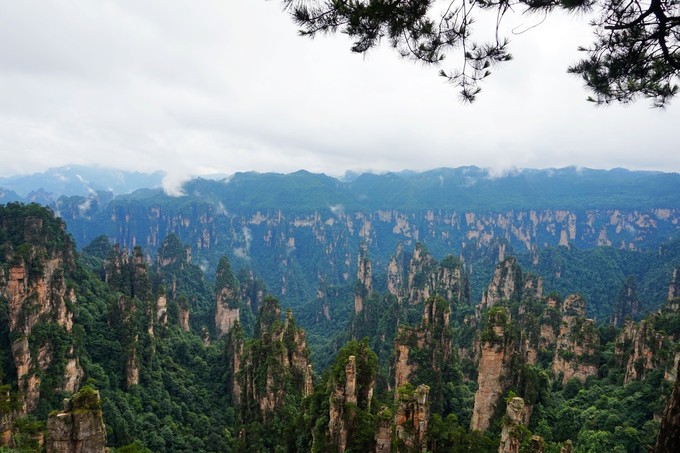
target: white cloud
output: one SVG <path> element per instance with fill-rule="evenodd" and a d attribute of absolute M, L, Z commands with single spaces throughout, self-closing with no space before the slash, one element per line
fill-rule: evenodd
<path fill-rule="evenodd" d="M 680 157 L 672 131 L 680 121 L 679 100 L 665 111 L 650 110 L 646 101 L 628 107 L 592 108 L 578 78 L 566 74 L 566 67 L 579 57 L 576 46 L 590 43 L 586 18 L 551 15 L 543 24 L 512 39 L 513 60 L 496 69 L 474 105 L 459 104 L 456 90 L 436 76 L 437 70 L 402 61 L 387 45 L 364 56 L 352 54 L 345 36 L 320 37 L 314 41 L 300 38 L 278 1 L 208 0 L 203 2 L 131 0 L 113 2 L 24 0 L 3 3 L 0 31 L 0 175 L 23 173 L 73 163 L 145 171 L 166 170 L 170 175 L 164 187 L 177 196 L 181 181 L 191 175 L 251 171 L 291 172 L 301 168 L 340 177 L 346 170 L 400 171 L 472 165 L 493 169 L 492 175 L 513 168 L 579 166 L 603 168 L 622 167 L 680 171 Z M 527 27 L 539 18 L 509 17 L 507 28 Z"/>
<path fill-rule="evenodd" d="M 336 216 L 340 216 L 344 215 L 344 206 L 340 204 L 336 204 L 338 205 L 330 205 L 329 208 L 332 211 L 330 212 Z"/>
<path fill-rule="evenodd" d="M 186 174 L 166 174 L 162 180 L 162 186 L 163 190 L 168 196 L 177 197 L 186 195 L 183 189 L 183 184 L 190 179 L 190 176 Z"/>

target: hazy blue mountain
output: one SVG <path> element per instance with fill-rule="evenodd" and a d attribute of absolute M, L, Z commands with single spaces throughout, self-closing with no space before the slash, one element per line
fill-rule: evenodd
<path fill-rule="evenodd" d="M 265 209 L 292 208 L 296 210 L 323 209 L 340 205 L 347 209 L 445 209 L 466 210 L 475 212 L 520 209 L 559 209 L 671 207 L 680 207 L 680 175 L 675 173 L 631 171 L 621 169 L 607 170 L 578 169 L 573 167 L 543 170 L 523 170 L 499 176 L 477 167 L 462 167 L 454 169 L 444 168 L 418 173 L 405 171 L 397 173 L 376 174 L 366 173 L 353 178 L 336 179 L 325 175 L 299 171 L 291 174 L 261 173 L 237 173 L 230 178 L 219 181 L 198 179 L 187 182 L 183 190 L 188 197 L 219 200 L 226 206 Z"/>
<path fill-rule="evenodd" d="M 3 204 L 11 202 L 20 201 L 24 201 L 23 197 L 20 196 L 15 192 L 11 190 L 0 188 L 0 204 Z"/>
<path fill-rule="evenodd" d="M 408 253 L 421 241 L 438 260 L 451 253 L 462 258 L 472 270 L 472 295 L 480 294 L 500 256 L 514 254 L 547 273 L 578 267 L 591 258 L 577 254 L 554 257 L 540 253 L 547 248 L 565 247 L 586 250 L 601 247 L 630 252 L 651 252 L 680 234 L 680 175 L 673 173 L 578 169 L 521 170 L 498 176 L 478 167 L 438 168 L 422 173 L 408 172 L 377 174 L 366 173 L 343 181 L 326 175 L 300 171 L 289 174 L 245 172 L 219 180 L 198 178 L 184 183 L 182 196 L 170 197 L 160 189 L 143 189 L 111 199 L 99 195 L 62 197 L 50 206 L 65 220 L 80 247 L 102 234 L 129 249 L 140 244 L 152 254 L 170 232 L 192 246 L 194 259 L 212 273 L 221 256 L 228 256 L 237 267 L 250 267 L 284 303 L 295 305 L 313 300 L 320 285 L 350 285 L 356 274 L 359 244 L 365 241 L 377 275 L 383 271 L 400 242 Z M 612 266 L 599 266 L 607 274 L 591 278 L 593 285 L 601 279 L 614 278 L 616 292 L 627 273 L 617 254 L 615 279 L 611 274 Z M 612 294 L 593 290 L 589 292 L 599 298 L 591 307 L 603 306 Z M 553 289 L 565 290 L 573 284 L 562 280 Z"/>
<path fill-rule="evenodd" d="M 451 253 L 462 258 L 472 270 L 472 295 L 480 293 L 500 256 L 512 254 L 522 256 L 545 276 L 593 261 L 578 254 L 545 255 L 543 249 L 565 247 L 585 250 L 601 247 L 630 252 L 651 252 L 680 234 L 680 175 L 673 173 L 568 168 L 539 170 L 517 170 L 500 175 L 475 166 L 379 174 L 366 173 L 338 179 L 305 171 L 288 174 L 246 172 L 219 179 L 196 178 L 183 184 L 183 196 L 169 196 L 160 188 L 149 187 L 113 198 L 110 191 L 87 192 L 91 187 L 81 183 L 79 195 L 59 196 L 33 185 L 22 199 L 50 206 L 65 221 L 80 248 L 101 234 L 128 248 L 141 245 L 152 254 L 170 232 L 192 246 L 194 258 L 212 273 L 221 255 L 228 256 L 239 267 L 251 267 L 285 303 L 300 304 L 313 299 L 319 285 L 349 285 L 356 274 L 358 245 L 365 240 L 376 272 L 381 273 L 400 242 L 407 252 L 422 241 L 438 260 Z M 96 178 L 99 185 L 117 179 L 130 187 L 148 180 L 160 182 L 160 175 L 124 174 L 116 172 Z M 594 284 L 602 279 L 616 279 L 616 289 L 626 275 L 634 272 L 625 269 L 617 253 L 615 278 L 610 264 L 600 266 L 605 274 L 589 279 Z M 94 178 L 81 167 L 50 171 L 50 177 Z M 583 289 L 599 298 L 591 307 L 605 304 L 612 294 Z M 553 282 L 554 289 L 566 290 L 572 282 L 563 280 Z M 4 191 L 7 202 L 23 194 Z"/>
<path fill-rule="evenodd" d="M 160 171 L 152 173 L 131 172 L 104 168 L 72 165 L 49 169 L 44 172 L 24 175 L 0 178 L 0 187 L 15 192 L 27 201 L 35 201 L 42 204 L 48 204 L 50 198 L 44 194 L 51 194 L 53 201 L 62 195 L 71 196 L 76 195 L 85 196 L 98 191 L 104 191 L 116 194 L 125 194 L 143 188 L 152 188 L 160 186 L 164 173 Z M 38 193 L 42 188 L 42 195 L 31 199 L 30 193 Z"/>

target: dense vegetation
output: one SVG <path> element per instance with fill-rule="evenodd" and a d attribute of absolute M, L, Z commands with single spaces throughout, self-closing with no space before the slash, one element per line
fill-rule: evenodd
<path fill-rule="evenodd" d="M 640 377 L 624 383 L 627 367 L 619 346 L 622 329 L 607 322 L 631 275 L 637 282 L 637 297 L 644 302 L 665 298 L 680 251 L 677 241 L 664 246 L 661 253 L 629 252 L 604 247 L 585 251 L 566 247 L 541 250 L 537 265 L 527 257 L 523 267 L 544 276 L 545 289 L 566 294 L 581 285 L 587 299 L 592 293 L 599 302 L 591 311 L 601 321 L 588 332 L 599 339 L 592 355 L 578 357 L 567 351 L 561 356 L 593 364 L 597 372 L 583 381 L 572 379 L 564 382 L 550 370 L 556 354 L 552 345 L 538 351 L 535 363 L 527 363 L 518 352 L 523 341 L 538 341 L 541 323 L 560 329 L 559 312 L 547 306 L 550 298 L 559 306 L 565 298 L 556 292 L 537 297 L 528 291 L 476 310 L 479 275 L 469 276 L 462 261 L 451 255 L 437 263 L 421 244 L 422 264 L 400 296 L 387 292 L 384 275 L 376 275 L 371 293 L 360 284 L 329 284 L 322 289 L 324 297 L 297 308 L 282 319 L 277 298 L 266 297 L 266 288 L 249 267 L 234 270 L 228 258 L 222 256 L 210 281 L 191 257 L 191 249 L 174 235 L 166 235 L 154 256 L 140 247 L 127 250 L 100 236 L 76 254 L 63 222 L 38 205 L 10 204 L 0 208 L 0 287 L 6 283 L 11 266 L 24 264 L 34 280 L 42 276 L 47 257 L 64 256 L 64 280 L 75 296 L 72 331 L 49 321 L 34 325 L 28 342 L 34 354 L 48 342 L 55 358 L 49 368 L 41 371 L 41 399 L 35 411 L 14 421 L 14 447 L 30 452 L 49 412 L 61 409 L 61 399 L 69 393 L 60 390 L 67 357 L 76 356 L 84 372 L 82 382 L 100 391 L 109 445 L 119 452 L 152 451 L 332 451 L 340 437 L 328 429 L 339 395 L 347 395 L 347 368 L 352 356 L 356 367 L 357 401 L 337 406 L 348 434 L 347 451 L 364 452 L 373 449 L 377 428 L 392 425 L 396 414 L 407 414 L 417 403 L 417 387 L 427 385 L 430 420 L 423 446 L 433 453 L 456 451 L 497 452 L 505 405 L 498 404 L 490 429 L 483 433 L 469 430 L 477 383 L 475 342 L 494 344 L 514 350 L 504 384 L 504 397 L 521 396 L 534 410 L 523 436 L 541 435 L 549 452 L 558 452 L 563 442 L 572 440 L 577 452 L 608 451 L 642 452 L 653 443 L 669 386 L 663 375 L 670 369 L 680 335 L 679 316 L 670 305 L 646 322 L 665 339 L 655 351 L 656 366 L 648 371 L 640 364 Z M 0 401 L 1 415 L 17 413 L 20 390 L 12 350 L 17 334 L 10 331 L 8 298 L 0 291 L 0 383 L 7 397 Z M 239 295 L 226 301 L 229 308 L 240 308 L 240 322 L 228 335 L 218 338 L 214 323 L 217 289 L 227 287 Z M 395 388 L 396 345 L 409 348 L 410 382 Z M 246 395 L 267 395 L 272 383 L 284 391 L 270 412 L 260 399 L 236 399 L 233 386 L 240 385 Z M 297 363 L 295 356 L 312 358 L 315 386 L 306 394 L 304 377 L 289 364 Z M 460 280 L 438 280 L 426 299 L 422 297 L 435 275 L 462 273 Z M 298 323 L 307 326 L 312 351 L 304 350 Z M 393 445 L 406 452 L 410 447 L 408 429 Z M 364 298 L 362 312 L 352 311 L 354 295 Z M 406 251 L 401 264 L 406 271 L 414 251 Z M 232 359 L 238 350 L 242 359 L 237 370 Z M 493 326 L 503 326 L 504 336 L 498 337 Z M 642 306 L 650 314 L 659 304 Z M 596 278 L 605 272 L 612 277 L 606 281 Z M 189 326 L 180 321 L 189 312 Z M 415 303 L 405 302 L 414 293 Z"/>

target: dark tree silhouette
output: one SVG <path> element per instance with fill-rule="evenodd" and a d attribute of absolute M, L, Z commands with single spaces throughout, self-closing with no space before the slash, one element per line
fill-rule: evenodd
<path fill-rule="evenodd" d="M 452 71 L 440 69 L 440 74 L 459 87 L 463 100 L 472 102 L 481 89 L 478 83 L 490 75 L 494 65 L 511 59 L 508 39 L 500 35 L 500 23 L 509 11 L 551 11 L 557 8 L 573 11 L 596 11 L 596 17 L 592 22 L 595 40 L 589 48 L 580 48 L 587 56 L 569 68 L 569 72 L 581 76 L 592 95 L 587 99 L 598 105 L 614 102 L 628 103 L 639 97 L 650 98 L 654 107 L 664 107 L 678 91 L 677 81 L 680 76 L 680 0 L 410 0 L 282 0 L 304 36 L 340 32 L 346 34 L 353 40 L 351 51 L 363 53 L 385 40 L 404 57 L 439 66 L 447 55 L 460 51 L 461 64 Z M 495 39 L 490 42 L 481 42 L 471 38 L 475 15 L 480 10 L 490 10 L 496 13 Z"/>

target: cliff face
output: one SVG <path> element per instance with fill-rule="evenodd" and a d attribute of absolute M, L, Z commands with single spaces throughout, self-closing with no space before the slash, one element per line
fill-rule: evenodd
<path fill-rule="evenodd" d="M 664 412 L 660 425 L 656 444 L 653 450 L 654 453 L 672 453 L 676 452 L 680 443 L 680 380 L 676 380 L 672 393 Z M 680 375 L 680 363 L 677 369 L 677 375 Z"/>
<path fill-rule="evenodd" d="M 521 270 L 514 257 L 508 257 L 497 266 L 492 279 L 487 290 L 483 294 L 481 305 L 482 308 L 490 307 L 502 300 L 512 301 L 521 299 L 523 284 L 523 276 Z"/>
<path fill-rule="evenodd" d="M 525 404 L 523 399 L 518 397 L 514 397 L 507 403 L 506 416 L 501 431 L 500 443 L 498 453 L 519 453 L 521 445 L 523 439 L 518 434 L 518 426 L 526 424 L 526 417 Z"/>
<path fill-rule="evenodd" d="M 50 414 L 47 423 L 47 432 L 48 430 L 46 449 L 47 453 L 104 453 L 106 444 L 106 433 L 101 410 L 101 403 L 98 392 L 86 386 L 77 393 L 70 399 L 65 401 L 63 412 Z"/>
<path fill-rule="evenodd" d="M 396 297 L 400 302 L 403 298 L 404 276 L 404 245 L 400 242 L 397 247 L 395 254 L 390 259 L 387 268 L 387 291 Z"/>
<path fill-rule="evenodd" d="M 543 295 L 543 283 L 540 278 L 529 274 L 524 274 L 519 265 L 514 257 L 507 257 L 497 265 L 490 283 L 487 289 L 482 295 L 481 308 L 488 308 L 493 306 L 502 301 L 514 302 L 528 298 L 541 298 Z"/>
<path fill-rule="evenodd" d="M 624 385 L 633 381 L 642 379 L 648 372 L 662 365 L 662 359 L 658 353 L 667 341 L 666 337 L 661 333 L 654 330 L 654 319 L 659 315 L 654 315 L 648 320 L 644 320 L 637 324 L 630 320 L 626 321 L 617 340 L 615 353 L 620 357 L 625 366 L 625 370 Z"/>
<path fill-rule="evenodd" d="M 430 388 L 426 385 L 420 385 L 411 393 L 400 393 L 397 412 L 395 416 L 396 436 L 399 441 L 398 451 L 405 453 L 425 452 L 427 448 L 427 438 L 430 410 L 428 396 Z"/>
<path fill-rule="evenodd" d="M 514 356 L 516 362 L 524 364 L 535 364 L 538 358 L 538 352 L 550 347 L 555 337 L 551 324 L 545 319 L 544 314 L 551 301 L 545 301 L 546 305 L 540 307 L 539 313 L 534 313 L 528 308 L 532 301 L 542 300 L 543 294 L 542 280 L 532 275 L 523 273 L 514 257 L 508 257 L 498 264 L 487 290 L 483 294 L 482 300 L 477 312 L 477 324 L 484 326 L 477 338 L 474 357 L 478 358 L 478 384 L 471 422 L 471 430 L 487 431 L 502 396 L 508 386 L 518 376 L 511 376 L 510 366 Z M 517 306 L 515 315 L 510 311 L 510 306 Z M 536 334 L 530 333 L 538 328 Z"/>
<path fill-rule="evenodd" d="M 225 334 L 239 321 L 241 300 L 240 302 L 240 291 L 238 281 L 232 272 L 230 265 L 227 259 L 224 256 L 219 262 L 216 275 L 215 292 L 216 303 L 215 318 L 215 326 L 218 338 Z"/>
<path fill-rule="evenodd" d="M 554 377 L 560 377 L 565 384 L 571 377 L 584 381 L 589 376 L 597 374 L 599 364 L 596 352 L 599 345 L 599 337 L 593 320 L 585 319 L 585 300 L 579 295 L 569 296 L 562 301 L 552 294 L 544 298 L 541 278 L 523 273 L 513 258 L 507 258 L 497 266 L 493 279 L 476 314 L 477 324 L 481 326 L 475 344 L 478 359 L 477 376 L 478 388 L 476 392 L 471 424 L 473 430 L 487 431 L 506 390 L 512 388 L 526 398 L 523 402 L 527 423 L 535 402 L 535 388 L 526 387 L 526 375 L 537 368 L 551 368 Z"/>
<path fill-rule="evenodd" d="M 346 450 L 350 428 L 354 424 L 356 413 L 351 409 L 352 405 L 356 406 L 358 401 L 357 388 L 357 380 L 356 357 L 352 355 L 348 358 L 345 368 L 344 382 L 338 382 L 330 397 L 329 422 L 328 428 L 332 443 L 337 446 L 337 451 L 341 453 Z"/>
<path fill-rule="evenodd" d="M 230 375 L 233 400 L 241 405 L 241 419 L 244 424 L 257 419 L 266 421 L 284 402 L 284 398 L 296 397 L 301 398 L 310 394 L 312 390 L 312 370 L 304 331 L 297 326 L 291 312 L 287 313 L 285 323 L 280 320 L 281 311 L 278 300 L 270 297 L 264 300 L 260 312 L 257 329 L 258 337 L 252 342 L 245 344 L 242 335 L 233 334 L 228 337 L 228 349 L 230 356 Z"/>
<path fill-rule="evenodd" d="M 432 295 L 432 290 L 435 282 L 433 282 L 435 262 L 427 251 L 422 243 L 417 242 L 409 264 L 407 275 L 407 291 L 408 303 L 415 304 L 427 299 Z"/>
<path fill-rule="evenodd" d="M 349 449 L 357 451 L 366 451 L 366 445 L 357 446 L 354 434 L 358 423 L 362 423 L 365 430 L 366 417 L 370 416 L 372 400 L 377 372 L 377 358 L 364 341 L 360 342 L 352 341 L 339 352 L 335 364 L 331 367 L 329 379 L 326 383 L 326 390 L 328 397 L 329 410 L 328 414 L 329 422 L 324 432 L 318 432 L 314 440 L 313 451 L 336 451 L 341 453 Z M 390 417 L 390 411 L 382 407 L 382 433 L 380 443 L 383 449 L 388 448 L 391 443 L 390 435 L 391 424 L 387 421 Z"/>
<path fill-rule="evenodd" d="M 669 286 L 668 299 L 672 299 L 680 297 L 680 269 L 675 268 L 672 273 L 672 280 Z"/>
<path fill-rule="evenodd" d="M 568 382 L 572 377 L 584 382 L 588 376 L 597 375 L 597 364 L 595 356 L 596 347 L 600 343 L 594 321 L 585 317 L 585 301 L 578 295 L 572 295 L 565 298 L 561 308 L 562 320 L 556 345 L 552 371 L 556 375 L 563 374 L 563 383 Z"/>
<path fill-rule="evenodd" d="M 279 208 L 268 209 L 259 207 L 228 210 L 229 204 L 216 198 L 208 199 L 202 191 L 196 193 L 192 211 L 188 212 L 169 203 L 160 204 L 157 199 L 134 203 L 118 200 L 92 219 L 74 218 L 73 229 L 80 243 L 88 243 L 104 231 L 92 231 L 88 222 L 95 222 L 115 234 L 113 241 L 129 248 L 139 245 L 150 251 L 155 250 L 170 230 L 194 248 L 194 260 L 207 259 L 215 263 L 221 254 L 252 260 L 257 274 L 265 277 L 268 288 L 277 296 L 292 295 L 288 284 L 299 264 L 316 270 L 305 273 L 306 284 L 313 289 L 318 283 L 318 270 L 329 284 L 347 283 L 355 276 L 359 265 L 355 252 L 363 240 L 367 243 L 375 265 L 374 274 L 387 270 L 393 282 L 392 290 L 404 285 L 399 280 L 399 264 L 390 261 L 390 255 L 399 241 L 412 250 L 418 240 L 427 240 L 431 250 L 448 250 L 458 254 L 465 250 L 477 250 L 501 240 L 508 249 L 531 252 L 542 246 L 574 245 L 582 249 L 602 244 L 628 249 L 643 247 L 660 234 L 678 229 L 680 213 L 677 209 L 597 209 L 582 211 L 554 209 L 512 209 L 480 212 L 437 209 L 411 211 L 397 208 L 373 209 L 336 209 L 310 208 L 306 210 Z M 314 256 L 313 263 L 303 263 L 303 259 Z"/>
<path fill-rule="evenodd" d="M 372 288 L 373 284 L 372 275 L 372 265 L 367 256 L 367 245 L 363 242 L 358 260 L 357 281 L 355 288 L 354 303 L 355 314 L 360 313 L 363 309 L 365 299 L 370 295 L 373 290 Z"/>
<path fill-rule="evenodd" d="M 377 426 L 375 436 L 375 453 L 391 453 L 392 449 L 392 427 L 393 419 L 392 412 L 387 407 L 383 406 L 377 416 Z"/>
<path fill-rule="evenodd" d="M 462 304 L 469 304 L 469 282 L 461 261 L 457 258 L 450 255 L 446 257 L 439 263 L 430 255 L 423 243 L 417 242 L 409 260 L 405 255 L 403 244 L 399 244 L 395 253 L 391 258 L 387 267 L 387 291 L 396 297 L 399 303 L 406 302 L 411 305 L 421 303 L 433 296 L 440 296 L 449 301 L 453 308 Z"/>
<path fill-rule="evenodd" d="M 510 313 L 505 307 L 494 307 L 487 315 L 487 323 L 486 330 L 482 338 L 480 359 L 478 369 L 478 389 L 475 394 L 471 425 L 471 430 L 487 431 L 496 407 L 505 389 L 504 378 L 508 371 L 508 365 L 512 352 L 506 333 L 510 320 Z"/>
<path fill-rule="evenodd" d="M 0 260 L 5 278 L 0 278 L 0 296 L 7 301 L 8 315 L 8 327 L 11 338 L 11 351 L 17 371 L 17 379 L 22 403 L 21 416 L 35 409 L 41 393 L 63 390 L 73 392 L 78 387 L 83 374 L 74 351 L 73 339 L 70 334 L 73 324 L 72 308 L 76 301 L 75 291 L 67 286 L 66 277 L 75 267 L 73 244 L 63 231 L 63 224 L 54 218 L 25 216 L 9 217 L 0 220 L 3 237 L 14 237 L 3 245 L 5 251 Z M 62 377 L 59 388 L 44 389 L 41 385 L 41 377 L 44 373 Z M 49 235 L 48 231 L 54 231 L 55 238 Z"/>
<path fill-rule="evenodd" d="M 443 367 L 450 363 L 452 356 L 452 333 L 450 329 L 450 310 L 447 303 L 443 298 L 434 296 L 425 301 L 422 322 L 414 327 L 400 326 L 395 343 L 396 359 L 394 365 L 394 388 L 398 389 L 407 383 L 414 383 L 413 379 L 417 379 L 416 375 L 419 370 L 431 370 L 437 376 L 441 375 Z M 418 353 L 419 362 L 411 360 L 410 355 L 415 349 Z M 415 382 L 416 385 L 424 382 Z M 395 393 L 395 399 L 399 395 Z"/>
<path fill-rule="evenodd" d="M 634 278 L 627 278 L 621 290 L 617 300 L 612 311 L 611 324 L 618 326 L 622 326 L 627 317 L 634 318 L 638 316 L 640 303 L 637 296 L 636 287 Z"/>
<path fill-rule="evenodd" d="M 167 306 L 163 306 L 166 301 L 164 294 L 153 298 L 149 271 L 145 255 L 140 247 L 135 247 L 131 255 L 125 250 L 115 246 L 113 252 L 108 258 L 105 264 L 106 279 L 111 288 L 118 293 L 118 302 L 116 308 L 111 314 L 110 323 L 117 326 L 121 343 L 127 353 L 125 369 L 127 387 L 138 385 L 140 377 L 140 364 L 149 360 L 154 351 L 155 324 L 161 325 L 166 318 Z"/>

